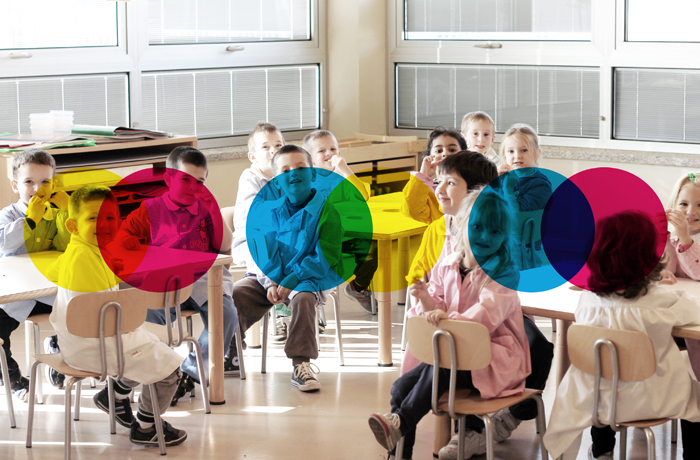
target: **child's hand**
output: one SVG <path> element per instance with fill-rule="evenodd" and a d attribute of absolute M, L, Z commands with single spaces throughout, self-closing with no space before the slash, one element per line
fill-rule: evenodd
<path fill-rule="evenodd" d="M 49 201 L 57 206 L 61 210 L 67 210 L 70 198 L 68 194 L 64 191 L 58 191 L 50 197 Z"/>
<path fill-rule="evenodd" d="M 691 244 L 693 241 L 689 233 L 687 220 L 685 216 L 681 211 L 669 209 L 670 210 L 666 210 L 666 215 L 668 220 L 674 228 L 676 234 L 679 238 L 681 244 L 684 245 Z"/>
<path fill-rule="evenodd" d="M 658 284 L 663 285 L 672 285 L 677 283 L 677 280 L 675 276 L 672 272 L 667 269 L 663 269 L 660 273 L 662 277 Z"/>
<path fill-rule="evenodd" d="M 425 311 L 434 309 L 434 302 L 428 291 L 429 283 L 422 280 L 417 281 L 408 288 L 408 294 L 413 296 L 417 298 L 421 303 Z"/>
<path fill-rule="evenodd" d="M 140 242 L 138 238 L 135 236 L 132 235 L 128 236 L 122 240 L 121 244 L 124 249 L 131 250 L 135 250 L 139 248 L 140 246 Z"/>
<path fill-rule="evenodd" d="M 292 291 L 299 283 L 297 276 L 293 273 L 285 278 L 282 282 L 280 286 L 277 287 L 277 294 L 279 299 L 280 299 L 278 303 L 286 300 L 289 296 Z M 292 288 L 288 288 L 284 286 L 292 286 Z"/>
<path fill-rule="evenodd" d="M 428 323 L 435 327 L 438 327 L 440 321 L 444 319 L 448 319 L 448 315 L 445 311 L 441 310 L 433 310 L 428 312 L 424 315 Z"/>
<path fill-rule="evenodd" d="M 282 302 L 283 301 L 279 298 L 278 291 L 278 286 L 274 284 L 268 288 L 267 293 L 267 297 L 268 301 L 274 305 L 276 305 Z"/>
<path fill-rule="evenodd" d="M 40 187 L 31 199 L 26 212 L 26 217 L 31 219 L 37 224 L 42 218 L 46 210 L 46 203 L 50 195 L 50 182 Z"/>
<path fill-rule="evenodd" d="M 125 265 L 122 258 L 116 258 L 112 257 L 109 264 L 110 267 L 115 274 L 118 275 L 125 269 Z"/>
<path fill-rule="evenodd" d="M 510 171 L 510 166 L 504 162 L 502 162 L 502 163 L 498 165 L 497 170 L 498 174 L 501 175 L 506 173 Z"/>
<path fill-rule="evenodd" d="M 432 178 L 436 173 L 437 167 L 444 157 L 440 156 L 433 156 L 427 155 L 423 160 L 420 170 L 420 172 Z"/>
<path fill-rule="evenodd" d="M 335 172 L 346 178 L 354 174 L 348 165 L 345 159 L 339 155 L 335 155 L 331 157 L 330 162 L 334 169 L 332 170 Z"/>

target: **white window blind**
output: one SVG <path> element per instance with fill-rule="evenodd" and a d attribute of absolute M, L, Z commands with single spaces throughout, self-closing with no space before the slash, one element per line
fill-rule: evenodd
<path fill-rule="evenodd" d="M 628 68 L 614 70 L 614 137 L 618 139 L 648 140 L 655 141 L 700 142 L 700 70 L 652 69 Z"/>
<path fill-rule="evenodd" d="M 666 0 L 661 4 L 655 0 L 626 0 L 626 40 L 632 42 L 700 42 L 700 29 L 698 25 L 700 18 L 700 3 L 696 0 Z"/>
<path fill-rule="evenodd" d="M 201 71 L 179 71 L 142 74 L 142 119 L 144 128 L 194 135 L 200 138 L 212 138 L 251 133 L 258 121 L 269 121 L 282 130 L 316 129 L 320 127 L 319 94 L 319 67 L 315 65 L 300 66 L 286 66 L 263 68 L 238 68 Z"/>
<path fill-rule="evenodd" d="M 128 80 L 126 74 L 110 74 L 107 75 L 73 76 L 37 78 L 13 78 L 0 79 L 0 99 L 2 106 L 0 113 L 0 133 L 29 133 L 29 114 L 47 112 L 51 110 L 69 110 L 74 112 L 74 124 L 129 126 L 128 103 Z"/>
<path fill-rule="evenodd" d="M 405 39 L 412 40 L 548 40 L 591 41 L 591 0 L 405 0 Z"/>
<path fill-rule="evenodd" d="M 431 129 L 442 126 L 459 129 L 463 115 L 469 112 L 479 110 L 487 112 L 494 118 L 497 132 L 504 132 L 514 123 L 528 123 L 542 135 L 578 137 L 597 137 L 599 132 L 599 87 L 600 73 L 598 68 L 579 67 L 511 66 L 400 64 L 396 66 L 396 81 L 397 127 Z"/>
<path fill-rule="evenodd" d="M 0 29 L 0 49 L 21 49 L 83 47 L 117 46 L 117 2 L 82 0 L 59 1 L 53 0 L 0 0 L 0 7 L 2 22 Z"/>
<path fill-rule="evenodd" d="M 149 18 L 149 44 L 177 44 L 301 40 L 311 39 L 310 12 L 310 0 L 148 0 Z"/>

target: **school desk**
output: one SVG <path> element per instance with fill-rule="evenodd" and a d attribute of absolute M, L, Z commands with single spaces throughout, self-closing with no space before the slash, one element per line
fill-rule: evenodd
<path fill-rule="evenodd" d="M 581 291 L 576 288 L 572 289 L 568 282 L 567 284 L 546 292 L 536 293 L 519 293 L 521 301 L 523 313 L 538 316 L 555 319 L 557 323 L 554 363 L 555 367 L 555 382 L 557 388 L 570 365 L 567 343 L 567 333 L 570 326 L 575 320 L 574 312 L 577 307 Z M 685 291 L 690 295 L 700 298 L 700 282 L 687 279 L 679 279 L 676 285 L 663 285 L 668 289 Z M 672 333 L 675 337 L 695 339 L 700 339 L 700 326 L 687 326 L 680 328 L 674 328 Z"/>
<path fill-rule="evenodd" d="M 34 264 L 33 259 L 42 267 L 47 267 L 60 256 L 61 252 L 52 251 L 33 253 L 31 258 L 27 254 L 9 257 L 0 258 L 0 304 L 21 300 L 32 299 L 57 293 L 57 287 L 42 275 Z M 210 403 L 215 404 L 224 404 L 224 348 L 223 331 L 223 273 L 219 266 L 232 263 L 232 256 L 219 254 L 208 271 L 209 317 L 209 332 L 210 352 L 209 357 Z M 148 250 L 160 253 L 159 260 L 167 260 L 174 265 L 185 263 L 192 263 L 196 269 L 204 264 L 198 252 L 152 247 Z"/>
<path fill-rule="evenodd" d="M 373 288 L 377 300 L 379 355 L 378 365 L 384 367 L 393 366 L 391 348 L 391 294 L 393 290 L 400 290 L 406 288 L 405 276 L 409 269 L 409 238 L 414 235 L 421 235 L 426 229 L 427 225 L 400 214 L 399 208 L 404 195 L 397 193 L 373 198 L 367 202 L 372 217 L 373 225 L 371 238 L 377 241 L 378 251 L 378 267 L 373 280 Z M 351 237 L 356 236 L 369 238 L 370 236 L 366 234 L 362 220 L 353 217 L 358 217 L 361 204 L 341 203 L 335 205 L 341 215 L 345 235 Z M 403 282 L 392 288 L 392 270 L 399 270 Z M 392 240 L 398 240 L 398 261 L 392 262 Z"/>

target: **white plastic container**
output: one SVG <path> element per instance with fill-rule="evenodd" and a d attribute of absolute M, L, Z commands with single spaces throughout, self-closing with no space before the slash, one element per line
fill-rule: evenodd
<path fill-rule="evenodd" d="M 52 114 L 48 113 L 35 113 L 29 115 L 30 119 L 30 127 L 33 140 L 51 140 L 54 136 L 54 119 Z"/>
<path fill-rule="evenodd" d="M 53 137 L 60 138 L 68 136 L 71 134 L 73 123 L 73 119 L 74 111 L 65 111 L 53 110 L 49 112 L 53 117 Z"/>

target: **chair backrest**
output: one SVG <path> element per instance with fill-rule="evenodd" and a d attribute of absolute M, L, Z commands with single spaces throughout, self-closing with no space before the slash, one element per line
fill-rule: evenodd
<path fill-rule="evenodd" d="M 536 264 L 534 243 L 542 239 L 541 232 L 541 223 L 543 214 L 543 210 L 537 210 L 533 211 L 521 211 L 517 213 L 517 227 L 519 235 L 521 251 L 521 263 L 523 268 L 534 268 Z M 526 260 L 527 254 L 526 245 L 530 245 L 530 260 Z"/>
<path fill-rule="evenodd" d="M 175 308 L 175 323 L 177 330 L 177 338 L 173 338 L 172 323 L 170 312 L 166 312 L 165 317 L 165 323 L 167 334 L 167 342 L 170 347 L 179 347 L 185 336 L 182 322 L 181 307 L 181 303 L 187 300 L 190 296 L 193 288 L 194 278 L 193 267 L 189 264 L 174 266 L 148 272 L 144 278 L 144 284 L 150 287 L 158 285 L 163 293 L 159 304 L 151 305 L 146 306 L 150 309 L 166 309 Z"/>
<path fill-rule="evenodd" d="M 653 344 L 649 336 L 641 332 L 612 329 L 575 324 L 570 327 L 567 336 L 569 355 L 571 363 L 579 369 L 591 375 L 595 375 L 595 344 L 601 339 L 611 342 L 616 350 L 619 369 L 619 380 L 626 381 L 640 381 L 650 377 L 655 373 L 656 365 Z M 601 377 L 608 379 L 613 379 L 613 361 L 611 357 L 612 353 L 600 351 L 601 367 Z"/>
<path fill-rule="evenodd" d="M 225 223 L 229 228 L 231 232 L 235 231 L 233 218 L 234 214 L 235 206 L 231 206 L 227 207 L 221 208 L 221 212 L 223 220 Z"/>
<path fill-rule="evenodd" d="M 407 333 L 409 345 L 412 354 L 421 361 L 433 365 L 435 361 L 433 344 L 437 343 L 437 354 L 439 361 L 439 367 L 450 369 L 452 362 L 450 345 L 447 335 L 453 337 L 456 354 L 456 370 L 476 370 L 481 369 L 489 365 L 491 361 L 491 342 L 488 330 L 483 324 L 468 321 L 446 320 L 441 321 L 438 328 L 431 326 L 423 316 L 415 316 L 408 319 L 407 326 Z"/>

